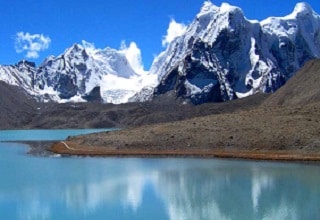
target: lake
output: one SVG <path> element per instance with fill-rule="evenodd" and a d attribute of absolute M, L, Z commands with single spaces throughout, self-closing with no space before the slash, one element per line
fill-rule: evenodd
<path fill-rule="evenodd" d="M 28 146 L 24 144 L 0 142 L 0 213 L 1 219 L 154 219 L 170 219 L 174 220 L 185 219 L 307 219 L 320 219 L 320 166 L 313 164 L 262 162 L 214 159 L 170 158 L 149 159 L 133 158 L 47 157 L 37 157 L 27 154 Z M 49 137 L 45 140 L 54 139 L 56 133 L 64 133 L 64 138 L 69 135 L 68 130 L 48 130 Z M 22 131 L 28 133 L 27 137 L 36 136 L 41 137 L 34 131 Z M 1 131 L 0 140 L 4 137 L 5 131 Z"/>
<path fill-rule="evenodd" d="M 116 130 L 114 129 L 51 129 L 53 130 L 47 129 L 34 129 L 32 130 L 0 130 L 0 141 L 49 141 L 64 140 L 69 136 L 73 136 L 98 132 Z"/>

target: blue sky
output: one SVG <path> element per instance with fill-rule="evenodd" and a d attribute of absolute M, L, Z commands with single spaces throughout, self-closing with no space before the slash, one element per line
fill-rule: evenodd
<path fill-rule="evenodd" d="M 164 49 L 162 41 L 167 32 L 169 24 L 172 19 L 179 23 L 189 24 L 200 10 L 204 0 L 155 0 L 151 1 L 143 0 L 118 0 L 114 1 L 104 0 L 57 0 L 53 1 L 43 0 L 12 0 L 8 1 L 2 0 L 0 4 L 0 26 L 1 30 L 0 37 L 0 64 L 13 64 L 23 59 L 33 61 L 39 64 L 49 55 L 58 55 L 74 43 L 80 43 L 85 40 L 94 44 L 96 48 L 104 48 L 108 46 L 119 50 L 122 40 L 128 45 L 133 41 L 140 48 L 145 69 L 149 68 L 154 57 Z M 242 0 L 233 0 L 225 1 L 211 0 L 214 4 L 220 6 L 222 2 L 227 2 L 233 5 L 241 7 L 248 19 L 262 20 L 270 16 L 283 16 L 291 13 L 295 5 L 299 1 L 289 0 L 282 1 L 276 0 L 258 0 L 254 1 Z M 320 0 L 309 0 L 308 2 L 316 12 L 320 13 Z M 32 51 L 26 52 L 31 48 L 23 48 L 23 44 L 28 39 L 42 44 L 35 44 Z M 20 42 L 16 42 L 17 36 L 20 36 Z"/>

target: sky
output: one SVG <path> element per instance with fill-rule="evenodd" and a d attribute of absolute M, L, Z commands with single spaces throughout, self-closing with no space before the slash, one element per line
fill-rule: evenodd
<path fill-rule="evenodd" d="M 57 56 L 75 43 L 80 43 L 84 40 L 99 48 L 110 47 L 116 49 L 124 49 L 130 52 L 134 56 L 141 53 L 144 69 L 148 70 L 155 56 L 159 54 L 174 37 L 182 33 L 187 24 L 191 23 L 203 4 L 204 0 L 112 0 L 57 0 L 53 1 L 43 0 L 0 0 L 0 65 L 7 65 L 14 64 L 24 59 L 34 62 L 38 65 L 49 55 Z M 232 5 L 241 7 L 247 19 L 262 20 L 271 16 L 284 16 L 292 12 L 297 1 L 291 0 L 280 1 L 276 0 L 257 0 L 253 1 L 245 0 L 230 0 L 226 1 L 211 0 L 213 4 L 220 6 L 223 1 Z M 310 0 L 306 1 L 320 15 L 320 0 Z"/>

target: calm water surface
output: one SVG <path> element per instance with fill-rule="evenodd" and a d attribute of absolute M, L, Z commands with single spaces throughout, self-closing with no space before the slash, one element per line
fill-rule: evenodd
<path fill-rule="evenodd" d="M 314 165 L 227 160 L 207 159 L 169 159 L 107 158 L 53 158 L 36 157 L 26 154 L 27 149 L 26 145 L 15 143 L 0 143 L 0 213 L 1 219 L 154 219 L 170 219 L 174 220 L 185 219 L 302 219 L 320 219 L 320 166 Z"/>
<path fill-rule="evenodd" d="M 36 129 L 32 130 L 0 130 L 0 141 L 45 141 L 64 140 L 69 136 L 73 136 L 77 135 L 93 133 L 98 132 L 116 130 L 114 129 Z"/>

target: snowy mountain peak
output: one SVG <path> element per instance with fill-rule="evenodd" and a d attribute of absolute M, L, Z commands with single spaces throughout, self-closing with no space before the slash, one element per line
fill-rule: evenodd
<path fill-rule="evenodd" d="M 165 51 L 158 55 L 149 72 L 156 73 L 160 76 L 160 83 L 154 90 L 154 97 L 173 90 L 177 98 L 188 100 L 195 104 L 216 101 L 224 101 L 248 96 L 260 92 L 273 92 L 283 85 L 286 81 L 310 59 L 320 58 L 320 18 L 307 3 L 298 3 L 292 14 L 284 17 L 271 17 L 260 22 L 247 20 L 240 8 L 223 3 L 218 7 L 207 0 L 194 20 L 187 28 L 185 34 L 177 38 L 168 45 Z"/>
<path fill-rule="evenodd" d="M 221 14 L 221 15 L 226 14 L 224 15 L 234 14 L 238 13 L 243 14 L 242 9 L 238 7 L 230 5 L 229 3 L 222 3 L 220 7 L 215 5 L 210 1 L 205 1 L 200 11 L 197 15 L 196 17 L 199 18 L 203 16 L 211 16 Z"/>
<path fill-rule="evenodd" d="M 93 44 L 83 41 L 82 44 L 74 44 L 56 57 L 52 56 L 47 57 L 38 68 L 35 64 L 27 61 L 22 61 L 15 65 L 7 66 L 0 66 L 0 80 L 12 85 L 19 86 L 39 101 L 44 102 L 48 101 L 63 102 L 101 101 L 116 104 L 126 102 L 139 91 L 146 86 L 154 85 L 157 81 L 155 76 L 145 72 L 139 62 L 141 61 L 139 55 L 140 51 L 135 44 L 129 48 L 123 48 L 119 50 L 113 49 L 108 47 L 104 49 L 95 48 Z M 135 67 L 141 72 L 136 72 L 134 68 Z M 136 64 L 133 68 L 132 63 Z"/>
<path fill-rule="evenodd" d="M 215 13 L 219 11 L 219 7 L 215 5 L 210 1 L 205 1 L 203 4 L 203 5 L 200 11 L 197 16 L 198 17 L 200 17 L 206 14 L 211 13 Z"/>
<path fill-rule="evenodd" d="M 36 66 L 34 62 L 31 62 L 24 60 L 21 61 L 16 64 L 16 65 L 19 69 L 28 68 L 35 68 Z"/>
<path fill-rule="evenodd" d="M 55 56 L 51 55 L 47 57 L 46 57 L 42 63 L 41 62 L 40 66 L 46 65 L 45 64 L 55 59 Z"/>
<path fill-rule="evenodd" d="M 66 49 L 66 51 L 58 57 L 64 57 L 70 60 L 75 58 L 76 59 L 81 59 L 79 58 L 87 59 L 88 57 L 88 55 L 83 46 L 79 44 L 73 44 L 70 48 Z"/>
<path fill-rule="evenodd" d="M 69 47 L 60 55 L 64 54 L 63 55 L 75 54 L 73 53 L 78 52 L 83 49 L 81 45 L 74 43 L 76 44 L 71 45 L 71 47 Z"/>
<path fill-rule="evenodd" d="M 8 84 L 17 86 L 23 89 L 28 92 L 30 93 L 28 94 L 34 95 L 35 93 L 33 90 L 34 77 L 36 70 L 34 62 L 30 62 L 23 60 L 14 65 L 6 66 L 1 66 L 0 64 L 0 81 L 3 81 Z"/>
<path fill-rule="evenodd" d="M 223 14 L 230 13 L 238 13 L 243 14 L 243 12 L 241 8 L 234 6 L 231 5 L 227 3 L 222 3 L 220 7 L 219 12 Z"/>
<path fill-rule="evenodd" d="M 312 8 L 308 3 L 304 2 L 301 2 L 297 3 L 295 7 L 293 13 L 292 11 L 292 15 L 298 16 L 301 15 L 308 15 L 308 14 L 310 15 L 315 14 L 315 13 Z"/>
<path fill-rule="evenodd" d="M 143 75 L 137 73 L 130 64 L 123 50 L 118 50 L 110 48 L 100 49 L 95 48 L 93 44 L 83 41 L 82 44 L 74 44 L 63 53 L 55 58 L 47 59 L 40 67 L 37 72 L 37 86 L 43 93 L 57 94 L 52 98 L 57 101 L 61 101 L 86 99 L 88 97 L 98 100 L 101 99 L 105 102 L 112 103 L 120 103 L 127 102 L 129 98 L 144 87 L 146 83 Z"/>

